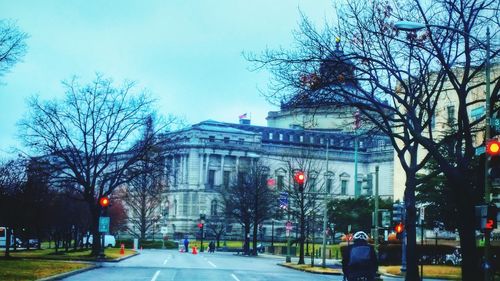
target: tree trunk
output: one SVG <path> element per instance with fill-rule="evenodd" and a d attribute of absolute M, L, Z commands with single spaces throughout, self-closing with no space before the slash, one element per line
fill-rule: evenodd
<path fill-rule="evenodd" d="M 416 248 L 416 210 L 415 206 L 416 202 L 415 195 L 415 189 L 416 185 L 415 178 L 416 176 L 414 170 L 407 172 L 406 186 L 404 196 L 406 215 L 405 225 L 406 237 L 407 244 L 406 245 L 406 265 L 407 269 L 406 273 L 405 280 L 408 281 L 420 280 L 419 275 L 417 259 L 418 254 Z"/>
<path fill-rule="evenodd" d="M 250 224 L 248 223 L 244 225 L 245 232 L 244 230 L 245 234 L 244 241 L 244 246 L 243 250 L 244 254 L 248 255 L 249 253 L 249 242 Z"/>
<path fill-rule="evenodd" d="M 304 258 L 304 250 L 305 230 L 305 220 L 304 199 L 304 195 L 302 191 L 300 194 L 300 227 L 299 248 L 299 257 L 298 264 L 303 264 L 305 263 Z"/>
<path fill-rule="evenodd" d="M 253 240 L 252 238 L 253 245 L 252 254 L 253 256 L 257 256 L 257 242 L 258 224 L 255 222 L 254 221 L 253 228 Z"/>
<path fill-rule="evenodd" d="M 10 227 L 6 227 L 5 232 L 6 230 L 6 239 L 5 252 L 5 256 L 6 258 L 10 258 L 10 250 L 11 242 L 10 244 L 11 238 L 11 231 Z"/>
<path fill-rule="evenodd" d="M 98 256 L 100 251 L 101 246 L 101 242 L 100 235 L 98 227 L 99 227 L 99 215 L 100 211 L 98 207 L 94 206 L 93 205 L 91 214 L 92 216 L 92 225 L 91 230 L 93 237 L 93 241 L 91 255 L 94 256 Z"/>
<path fill-rule="evenodd" d="M 460 186 L 459 182 L 455 182 L 456 189 L 454 189 L 456 193 L 455 194 L 458 200 L 457 202 L 458 214 L 460 216 L 459 225 L 460 242 L 462 254 L 462 280 L 466 281 L 481 280 L 483 274 L 480 268 L 481 260 L 479 253 L 476 247 L 475 231 L 475 227 L 474 223 L 475 219 L 475 213 L 473 200 L 469 199 L 473 196 L 469 194 L 470 186 L 464 186 L 463 182 Z"/>

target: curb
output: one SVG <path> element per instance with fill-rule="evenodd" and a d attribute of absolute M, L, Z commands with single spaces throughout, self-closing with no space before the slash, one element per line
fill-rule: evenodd
<path fill-rule="evenodd" d="M 96 262 L 108 262 L 115 263 L 120 262 L 122 261 L 138 255 L 141 253 L 136 251 L 135 253 L 127 256 L 116 259 L 110 260 L 101 260 Z"/>
<path fill-rule="evenodd" d="M 59 280 L 68 277 L 84 272 L 96 269 L 102 267 L 99 265 L 94 264 L 90 266 L 89 267 L 76 270 L 63 273 L 40 279 L 37 279 L 37 281 L 46 281 Z"/>
<path fill-rule="evenodd" d="M 322 272 L 310 271 L 305 269 L 292 267 L 281 263 L 278 263 L 277 265 L 288 268 L 295 270 L 301 271 L 314 274 L 329 275 L 343 275 L 342 273 L 338 272 Z"/>

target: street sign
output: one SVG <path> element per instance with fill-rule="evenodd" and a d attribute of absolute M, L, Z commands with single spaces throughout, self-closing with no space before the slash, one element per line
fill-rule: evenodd
<path fill-rule="evenodd" d="M 161 227 L 160 231 L 162 234 L 166 234 L 167 232 L 167 227 Z"/>
<path fill-rule="evenodd" d="M 279 204 L 280 208 L 285 209 L 289 208 L 288 207 L 288 194 L 285 192 L 281 192 L 279 198 Z"/>
<path fill-rule="evenodd" d="M 477 119 L 481 117 L 485 114 L 485 107 L 483 106 L 481 106 L 471 110 L 471 117 L 475 119 Z"/>
<path fill-rule="evenodd" d="M 109 232 L 110 218 L 111 217 L 99 217 L 99 232 L 104 233 Z"/>
<path fill-rule="evenodd" d="M 381 226 L 384 227 L 390 227 L 391 221 L 391 213 L 387 210 L 382 210 L 381 214 L 382 219 L 381 220 Z"/>
<path fill-rule="evenodd" d="M 286 230 L 288 230 L 288 231 L 292 230 L 293 226 L 292 227 L 292 222 L 291 221 L 287 221 L 286 226 Z"/>

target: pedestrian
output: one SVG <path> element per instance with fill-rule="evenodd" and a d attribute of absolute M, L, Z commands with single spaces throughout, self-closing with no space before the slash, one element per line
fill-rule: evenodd
<path fill-rule="evenodd" d="M 362 231 L 358 231 L 353 235 L 354 243 L 348 246 L 342 258 L 342 268 L 345 278 L 349 281 L 371 281 L 375 280 L 377 269 L 378 271 L 378 263 L 375 251 L 373 247 L 367 243 L 368 235 Z"/>
<path fill-rule="evenodd" d="M 209 251 L 210 253 L 214 253 L 215 249 L 215 245 L 214 241 L 211 241 L 209 244 Z"/>
<path fill-rule="evenodd" d="M 184 244 L 185 252 L 188 253 L 189 251 L 189 241 L 187 237 L 188 236 L 186 236 L 183 242 Z"/>

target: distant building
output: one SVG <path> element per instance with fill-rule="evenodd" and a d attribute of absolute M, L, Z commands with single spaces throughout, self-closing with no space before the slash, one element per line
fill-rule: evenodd
<path fill-rule="evenodd" d="M 277 189 L 286 182 L 283 177 L 290 177 L 282 159 L 288 157 L 303 157 L 301 152 L 308 151 L 308 156 L 320 164 L 320 172 L 315 177 L 325 180 L 326 188 L 333 198 L 346 198 L 354 196 L 354 133 L 334 129 L 312 130 L 267 127 L 250 125 L 249 119 L 244 119 L 238 124 L 209 121 L 202 122 L 180 131 L 170 133 L 164 137 L 168 138 L 169 147 L 165 148 L 166 160 L 165 166 L 171 176 L 169 189 L 164 206 L 165 221 L 161 224 L 167 227 L 169 237 L 181 238 L 185 235 L 194 236 L 198 231 L 197 224 L 202 213 L 208 218 L 221 216 L 220 202 L 217 190 L 228 187 L 232 178 L 249 167 L 254 160 L 263 159 L 269 166 L 269 178 L 273 178 Z M 369 196 L 373 194 L 373 174 L 376 166 L 380 166 L 380 197 L 393 197 L 393 151 L 388 139 L 383 136 L 371 136 L 369 137 L 359 137 L 358 170 L 358 179 L 363 195 Z M 326 152 L 327 142 L 329 151 L 329 170 L 326 172 Z M 235 234 L 240 233 L 241 229 L 235 226 L 228 232 Z"/>

